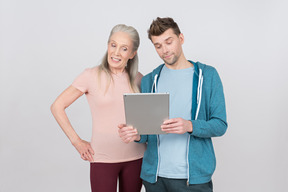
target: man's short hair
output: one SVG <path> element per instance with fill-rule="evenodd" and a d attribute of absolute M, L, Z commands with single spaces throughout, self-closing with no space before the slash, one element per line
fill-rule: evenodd
<path fill-rule="evenodd" d="M 174 33 L 178 36 L 181 34 L 180 30 L 177 24 L 173 19 L 169 17 L 163 18 L 157 17 L 157 19 L 152 22 L 148 31 L 148 37 L 151 41 L 151 36 L 158 36 L 164 33 L 166 30 L 171 29 L 172 29 Z"/>

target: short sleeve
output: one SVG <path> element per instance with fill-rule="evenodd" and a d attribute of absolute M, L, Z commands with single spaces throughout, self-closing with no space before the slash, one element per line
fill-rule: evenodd
<path fill-rule="evenodd" d="M 87 69 L 86 69 L 79 75 L 75 79 L 72 84 L 72 86 L 73 86 L 79 90 L 84 93 L 87 93 L 89 89 L 90 82 L 91 76 L 92 71 L 90 70 L 93 70 L 89 68 Z"/>

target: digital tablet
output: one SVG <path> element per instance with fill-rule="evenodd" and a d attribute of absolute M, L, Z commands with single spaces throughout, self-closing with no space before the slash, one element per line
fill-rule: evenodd
<path fill-rule="evenodd" d="M 165 120 L 169 119 L 169 93 L 128 93 L 123 95 L 124 99 L 125 112 L 126 124 L 133 127 L 137 129 L 138 133 L 143 135 L 162 134 L 167 134 L 161 130 L 161 126 Z"/>

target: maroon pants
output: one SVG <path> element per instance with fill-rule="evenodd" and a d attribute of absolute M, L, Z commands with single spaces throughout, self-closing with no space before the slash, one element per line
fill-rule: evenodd
<path fill-rule="evenodd" d="M 142 181 L 140 178 L 142 159 L 132 161 L 117 163 L 90 163 L 90 179 L 92 192 L 117 192 L 117 180 L 119 177 L 119 192 L 140 192 L 142 185 Z"/>

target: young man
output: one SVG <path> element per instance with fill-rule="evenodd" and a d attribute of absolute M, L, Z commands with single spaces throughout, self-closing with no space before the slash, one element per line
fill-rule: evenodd
<path fill-rule="evenodd" d="M 209 192 L 213 191 L 212 181 L 211 178 L 216 166 L 216 161 L 211 137 L 221 136 L 225 133 L 227 128 L 225 102 L 222 84 L 216 69 L 210 66 L 195 62 L 186 59 L 183 53 L 182 46 L 185 38 L 172 18 L 158 18 L 152 22 L 148 31 L 149 39 L 152 41 L 159 56 L 163 59 L 164 63 L 147 75 L 143 77 L 141 84 L 141 92 L 170 92 L 170 119 L 164 122 L 160 128 L 168 134 L 158 135 L 138 135 L 136 130 L 132 127 L 128 127 L 123 124 L 119 125 L 119 134 L 123 141 L 127 143 L 134 141 L 141 143 L 147 143 L 147 149 L 145 152 L 142 165 L 141 176 L 147 192 L 171 191 L 172 192 L 187 191 L 196 192 Z"/>

